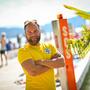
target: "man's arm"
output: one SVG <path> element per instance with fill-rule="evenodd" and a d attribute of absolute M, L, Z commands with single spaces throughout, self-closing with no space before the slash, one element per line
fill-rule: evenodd
<path fill-rule="evenodd" d="M 38 64 L 46 66 L 51 68 L 55 68 L 64 67 L 65 63 L 64 62 L 64 58 L 60 53 L 56 53 L 56 54 L 52 56 L 50 60 L 42 60 L 35 62 Z"/>
<path fill-rule="evenodd" d="M 35 76 L 43 73 L 49 70 L 51 68 L 41 65 L 34 64 L 36 63 L 31 59 L 25 61 L 21 64 L 24 69 L 26 69 L 26 70 L 31 76 Z"/>

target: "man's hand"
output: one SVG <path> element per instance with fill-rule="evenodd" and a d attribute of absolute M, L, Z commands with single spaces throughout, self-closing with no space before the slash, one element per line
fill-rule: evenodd
<path fill-rule="evenodd" d="M 46 66 L 50 68 L 55 68 L 64 67 L 64 59 L 61 57 L 57 57 L 59 58 L 56 58 L 48 60 L 39 60 L 35 62 L 37 65 L 41 65 Z"/>
<path fill-rule="evenodd" d="M 37 65 L 42 63 L 42 60 L 37 60 L 39 61 L 35 61 L 35 65 L 36 63 Z"/>
<path fill-rule="evenodd" d="M 52 59 L 56 58 L 61 57 L 61 54 L 58 53 L 56 54 L 50 58 Z"/>
<path fill-rule="evenodd" d="M 63 55 L 59 54 L 61 53 L 57 53 L 50 58 L 52 59 L 46 60 L 39 60 L 35 62 L 35 64 L 40 65 L 41 65 L 51 68 L 57 68 L 64 67 L 65 66 L 64 59 Z"/>

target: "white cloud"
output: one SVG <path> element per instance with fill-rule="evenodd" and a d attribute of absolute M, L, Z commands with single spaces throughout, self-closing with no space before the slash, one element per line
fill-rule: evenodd
<path fill-rule="evenodd" d="M 65 18 L 73 17 L 74 16 L 74 12 L 71 11 L 66 9 L 66 8 L 63 7 L 64 3 L 65 4 L 77 7 L 78 8 L 89 11 L 90 7 L 89 6 L 90 1 L 88 0 L 71 0 L 73 1 L 69 0 L 7 0 L 7 2 L 6 2 L 1 5 L 0 6 L 0 26 L 9 26 L 7 27 L 14 26 L 23 26 L 23 22 L 28 19 L 36 19 L 38 20 L 40 24 L 44 24 L 51 21 L 51 20 L 56 19 L 57 19 L 57 14 L 62 13 Z"/>

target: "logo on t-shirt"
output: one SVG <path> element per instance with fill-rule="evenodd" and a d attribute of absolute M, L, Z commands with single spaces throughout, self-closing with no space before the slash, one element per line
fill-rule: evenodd
<path fill-rule="evenodd" d="M 51 50 L 47 48 L 46 47 L 44 51 L 46 52 L 44 53 L 50 54 L 51 52 Z"/>

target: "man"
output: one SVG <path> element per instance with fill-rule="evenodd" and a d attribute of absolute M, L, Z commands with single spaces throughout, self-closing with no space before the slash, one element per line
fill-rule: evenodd
<path fill-rule="evenodd" d="M 0 49 L 1 57 L 1 63 L 0 67 L 4 66 L 3 65 L 3 55 L 4 55 L 6 62 L 7 63 L 4 65 L 8 65 L 7 58 L 7 56 L 5 52 L 6 50 L 6 35 L 3 31 L 1 39 L 1 51 Z"/>
<path fill-rule="evenodd" d="M 17 35 L 17 36 L 18 48 L 22 47 L 21 46 L 21 35 Z"/>
<path fill-rule="evenodd" d="M 54 74 L 54 68 L 57 68 L 64 67 L 64 59 L 60 53 L 58 53 L 58 52 L 54 46 L 52 44 L 42 43 L 39 42 L 41 37 L 40 28 L 38 24 L 34 22 L 35 20 L 33 21 L 29 21 L 25 22 L 25 25 L 24 26 L 26 38 L 28 43 L 22 48 L 19 49 L 18 54 L 18 59 L 26 75 L 26 90 L 56 90 Z"/>

